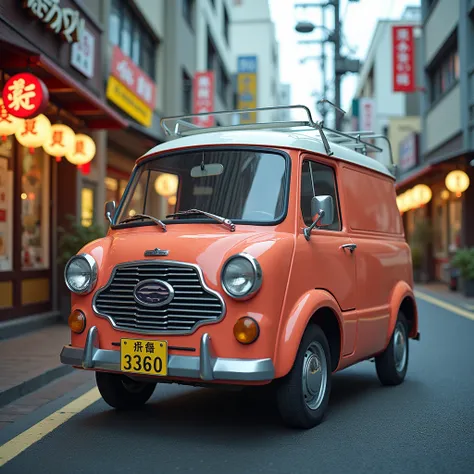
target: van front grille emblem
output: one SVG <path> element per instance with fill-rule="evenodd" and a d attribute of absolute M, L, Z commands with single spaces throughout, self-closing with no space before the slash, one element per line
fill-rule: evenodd
<path fill-rule="evenodd" d="M 168 250 L 164 250 L 157 248 L 154 249 L 145 251 L 144 254 L 145 257 L 162 256 L 168 256 L 169 252 Z"/>

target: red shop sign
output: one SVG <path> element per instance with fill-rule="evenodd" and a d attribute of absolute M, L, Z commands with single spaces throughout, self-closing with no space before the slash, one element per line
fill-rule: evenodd
<path fill-rule="evenodd" d="M 8 113 L 16 117 L 23 118 L 32 118 L 42 113 L 47 107 L 49 99 L 49 93 L 47 88 L 43 81 L 30 73 L 21 73 L 13 76 L 6 82 L 2 96 L 5 108 L 7 109 Z"/>
<path fill-rule="evenodd" d="M 393 49 L 392 53 L 393 73 L 393 92 L 414 92 L 416 89 L 415 81 L 414 44 L 413 26 L 392 26 L 392 41 Z"/>
<path fill-rule="evenodd" d="M 111 74 L 116 78 L 139 98 L 148 105 L 151 109 L 155 110 L 156 96 L 156 87 L 152 79 L 143 71 L 127 56 L 118 47 L 114 45 L 111 69 Z"/>
<path fill-rule="evenodd" d="M 214 111 L 214 75 L 212 71 L 210 72 L 199 72 L 195 74 L 193 88 L 194 93 L 193 104 L 193 114 L 208 113 Z M 211 114 L 207 116 L 197 117 L 194 120 L 194 124 L 205 128 L 214 126 L 214 118 Z"/>

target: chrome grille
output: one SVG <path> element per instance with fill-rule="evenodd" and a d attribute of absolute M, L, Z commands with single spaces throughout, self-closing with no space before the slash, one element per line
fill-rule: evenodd
<path fill-rule="evenodd" d="M 203 324 L 216 322 L 224 316 L 225 310 L 224 302 L 220 295 L 207 287 L 199 267 L 187 263 L 162 261 L 156 262 L 147 262 L 128 263 L 116 266 L 109 281 L 105 287 L 97 291 L 93 301 L 94 311 L 100 316 L 107 317 L 115 328 L 132 332 L 152 334 L 157 333 L 190 333 L 199 326 Z M 135 300 L 134 295 L 134 288 L 140 282 L 149 279 L 156 279 L 164 281 L 171 285 L 174 290 L 174 298 L 164 306 L 153 308 L 145 306 Z"/>

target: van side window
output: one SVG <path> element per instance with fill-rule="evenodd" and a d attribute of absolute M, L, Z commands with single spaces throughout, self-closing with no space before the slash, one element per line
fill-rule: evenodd
<path fill-rule="evenodd" d="M 320 229 L 337 231 L 341 230 L 341 226 L 338 200 L 334 170 L 330 167 L 313 161 L 305 160 L 302 166 L 301 189 L 301 209 L 303 218 L 306 225 L 308 226 L 312 225 L 311 207 L 311 200 L 314 195 L 329 195 L 333 197 L 334 203 L 334 221 L 332 225 Z M 311 177 L 310 170 L 313 172 Z"/>

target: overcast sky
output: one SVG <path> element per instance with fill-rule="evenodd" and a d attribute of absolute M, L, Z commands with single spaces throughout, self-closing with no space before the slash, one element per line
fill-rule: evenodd
<path fill-rule="evenodd" d="M 304 64 L 300 64 L 300 59 L 306 56 L 318 56 L 321 52 L 321 45 L 298 45 L 298 39 L 318 39 L 324 36 L 323 30 L 319 30 L 309 34 L 300 34 L 295 31 L 294 27 L 298 20 L 305 18 L 316 24 L 322 23 L 321 8 L 295 9 L 294 4 L 299 3 L 325 3 L 325 0 L 269 0 L 272 14 L 276 27 L 280 50 L 280 76 L 281 82 L 290 83 L 292 87 L 292 94 L 291 103 L 296 104 L 304 104 L 315 110 L 314 105 L 316 98 L 310 97 L 313 90 L 321 98 L 322 88 L 320 65 L 316 60 L 309 60 Z M 343 32 L 343 48 L 342 53 L 358 59 L 364 59 L 378 20 L 400 18 L 406 7 L 410 5 L 419 6 L 421 0 L 360 0 L 356 3 L 345 0 L 341 0 L 340 12 Z M 342 85 L 342 102 L 343 108 L 349 108 L 357 83 L 357 76 L 352 74 L 345 74 Z M 330 81 L 333 77 L 333 45 L 329 42 L 325 47 L 329 58 L 327 62 L 327 76 Z M 326 26 L 332 29 L 334 25 L 334 7 L 326 7 Z M 334 92 L 332 88 L 327 99 L 334 100 Z"/>

